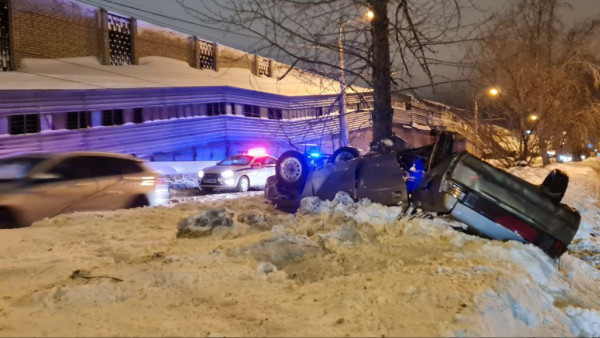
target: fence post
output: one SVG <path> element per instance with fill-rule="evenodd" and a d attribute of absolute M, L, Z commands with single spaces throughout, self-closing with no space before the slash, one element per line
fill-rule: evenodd
<path fill-rule="evenodd" d="M 98 18 L 98 30 L 97 34 L 98 40 L 98 58 L 100 63 L 104 65 L 110 64 L 109 48 L 108 43 L 109 38 L 108 35 L 108 14 L 107 10 L 103 8 L 99 8 L 97 16 Z"/>

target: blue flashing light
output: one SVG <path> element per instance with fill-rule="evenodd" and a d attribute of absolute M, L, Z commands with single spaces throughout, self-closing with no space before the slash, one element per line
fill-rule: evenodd
<path fill-rule="evenodd" d="M 321 156 L 321 154 L 316 152 L 311 153 L 309 155 L 310 157 L 314 157 L 317 158 Z"/>

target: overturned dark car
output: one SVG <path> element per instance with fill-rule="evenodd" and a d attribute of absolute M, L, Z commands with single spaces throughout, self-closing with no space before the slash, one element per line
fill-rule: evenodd
<path fill-rule="evenodd" d="M 536 245 L 553 258 L 557 258 L 564 253 L 577 232 L 581 217 L 577 211 L 561 202 L 568 185 L 568 177 L 561 170 L 553 170 L 539 187 L 478 159 L 460 147 L 461 140 L 454 133 L 442 132 L 433 145 L 408 150 L 406 142 L 398 138 L 380 143 L 377 148 L 365 155 L 360 155 L 356 149 L 349 147 L 341 147 L 330 157 L 328 163 L 317 167 L 310 165 L 305 155 L 295 151 L 289 151 L 282 154 L 277 161 L 276 174 L 267 180 L 266 195 L 279 209 L 294 211 L 299 207 L 302 198 L 312 196 L 332 200 L 339 191 L 346 192 L 356 200 L 367 198 L 374 202 L 386 205 L 404 205 L 409 211 L 419 208 L 427 212 L 439 215 L 449 215 L 466 224 L 469 232 L 485 237 L 500 240 L 513 240 Z"/>

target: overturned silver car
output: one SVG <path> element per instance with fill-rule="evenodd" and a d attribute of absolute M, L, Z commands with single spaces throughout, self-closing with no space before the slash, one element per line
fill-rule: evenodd
<path fill-rule="evenodd" d="M 561 202 L 568 185 L 568 176 L 559 170 L 553 170 L 540 186 L 536 186 L 491 165 L 456 147 L 456 134 L 443 131 L 433 145 L 414 149 L 407 149 L 407 143 L 400 140 L 361 156 L 355 148 L 342 147 L 331 156 L 328 163 L 319 167 L 311 167 L 303 153 L 288 151 L 280 156 L 276 165 L 276 175 L 268 178 L 265 194 L 280 209 L 295 211 L 303 197 L 316 196 L 322 199 L 333 199 L 337 192 L 344 191 L 356 200 L 366 198 L 380 204 L 411 206 L 439 215 L 450 215 L 466 224 L 469 231 L 484 237 L 500 240 L 514 240 L 538 246 L 551 257 L 556 258 L 564 253 L 578 230 L 581 216 L 577 211 Z"/>

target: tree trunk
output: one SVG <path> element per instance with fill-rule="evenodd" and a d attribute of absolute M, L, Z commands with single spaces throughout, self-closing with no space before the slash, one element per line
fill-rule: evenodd
<path fill-rule="evenodd" d="M 550 160 L 547 151 L 547 145 L 548 143 L 546 139 L 540 137 L 539 140 L 539 145 L 540 155 L 542 159 L 542 162 L 543 166 L 546 166 L 550 164 Z"/>
<path fill-rule="evenodd" d="M 381 140 L 392 136 L 392 126 L 393 110 L 391 104 L 391 86 L 390 79 L 391 77 L 389 43 L 389 20 L 387 14 L 388 10 L 387 6 L 389 0 L 368 0 L 369 5 L 374 14 L 371 24 L 372 52 L 373 51 L 372 63 L 374 98 L 374 109 L 372 114 L 373 130 L 373 137 L 372 144 L 376 143 Z"/>

